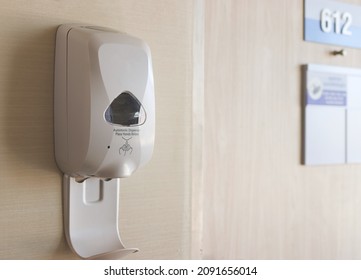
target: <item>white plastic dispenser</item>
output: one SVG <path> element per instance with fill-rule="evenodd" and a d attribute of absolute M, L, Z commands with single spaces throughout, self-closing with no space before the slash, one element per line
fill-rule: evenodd
<path fill-rule="evenodd" d="M 54 96 L 55 154 L 57 164 L 64 174 L 63 182 L 64 194 L 64 225 L 67 240 L 70 246 L 82 259 L 118 259 L 138 249 L 126 249 L 120 239 L 118 228 L 118 203 L 120 178 L 128 177 L 137 169 L 148 162 L 152 156 L 154 141 L 155 117 L 154 89 L 151 56 L 149 48 L 143 41 L 125 34 L 106 28 L 75 24 L 69 24 L 58 27 L 56 38 Z"/>

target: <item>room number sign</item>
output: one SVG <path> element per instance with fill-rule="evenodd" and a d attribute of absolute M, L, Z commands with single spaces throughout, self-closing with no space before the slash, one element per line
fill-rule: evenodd
<path fill-rule="evenodd" d="M 337 34 L 348 35 L 348 36 L 352 35 L 352 31 L 350 29 L 352 22 L 352 15 L 348 12 L 332 11 L 326 8 L 321 11 L 320 18 L 321 25 L 321 30 L 326 33 L 330 33 L 333 32 Z"/>
<path fill-rule="evenodd" d="M 327 0 L 304 0 L 305 9 L 304 18 L 304 40 L 321 43 L 352 47 L 357 48 L 361 48 L 361 6 L 348 4 L 343 2 Z"/>

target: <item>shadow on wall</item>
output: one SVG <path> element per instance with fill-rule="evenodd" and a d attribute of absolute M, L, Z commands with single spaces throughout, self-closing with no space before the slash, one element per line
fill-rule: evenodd
<path fill-rule="evenodd" d="M 6 117 L 7 124 L 6 139 L 7 148 L 18 158 L 17 160 L 25 161 L 26 166 L 32 169 L 48 170 L 55 171 L 56 167 L 54 159 L 53 144 L 53 71 L 54 49 L 56 26 L 39 30 L 30 30 L 30 27 L 24 27 L 17 38 L 18 42 L 13 52 L 11 67 L 9 71 L 7 96 L 6 101 L 7 108 Z"/>
<path fill-rule="evenodd" d="M 41 258 L 47 258 L 68 259 L 73 257 L 63 235 L 62 222 L 60 174 L 55 162 L 54 152 L 53 121 L 53 84 L 55 36 L 57 27 L 56 23 L 49 25 L 50 20 L 30 18 L 8 24 L 15 33 L 10 36 L 12 48 L 10 58 L 10 68 L 5 70 L 6 89 L 4 93 L 6 105 L 5 119 L 6 123 L 6 148 L 11 158 L 20 169 L 19 174 L 15 181 L 20 183 L 32 180 L 28 185 L 37 187 L 29 192 L 20 192 L 13 207 L 16 215 L 12 218 L 17 220 L 19 225 L 10 230 L 20 231 L 16 235 L 23 235 L 22 240 L 21 256 L 8 250 L 10 257 L 26 259 L 35 255 Z M 27 224 L 31 223 L 34 228 L 27 228 L 23 233 L 25 218 Z M 29 186 L 15 186 L 17 192 Z M 25 216 L 19 209 L 28 208 Z M 9 242 L 18 242 L 14 238 L 8 237 Z M 36 251 L 32 250 L 35 245 L 39 247 Z M 39 205 L 39 200 L 44 202 Z"/>

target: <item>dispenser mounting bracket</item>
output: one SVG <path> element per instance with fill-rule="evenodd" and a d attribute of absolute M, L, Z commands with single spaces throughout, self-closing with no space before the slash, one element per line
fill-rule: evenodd
<path fill-rule="evenodd" d="M 125 248 L 120 238 L 118 226 L 119 200 L 119 193 L 120 179 L 114 179 L 107 181 L 96 178 L 89 178 L 81 183 L 77 182 L 74 177 L 64 175 L 63 181 L 64 199 L 64 216 L 65 232 L 67 240 L 71 247 L 81 258 L 88 259 L 117 259 L 138 251 L 136 248 Z"/>

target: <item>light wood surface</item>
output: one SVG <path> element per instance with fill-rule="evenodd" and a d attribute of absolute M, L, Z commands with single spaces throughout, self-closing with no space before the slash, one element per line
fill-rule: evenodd
<path fill-rule="evenodd" d="M 64 241 L 62 219 L 61 175 L 54 162 L 53 141 L 53 69 L 55 34 L 58 25 L 71 22 L 82 22 L 114 28 L 145 40 L 150 45 L 153 59 L 157 109 L 156 124 L 156 144 L 152 162 L 128 179 L 122 180 L 120 212 L 120 231 L 125 245 L 140 248 L 140 252 L 129 257 L 138 259 L 176 259 L 189 258 L 190 228 L 190 169 L 189 164 L 191 137 L 192 48 L 193 24 L 193 1 L 148 0 L 144 1 L 113 0 L 105 1 L 74 1 L 16 0 L 12 1 L 1 1 L 0 18 L 0 223 L 0 259 L 68 259 L 75 258 Z"/>
<path fill-rule="evenodd" d="M 361 50 L 349 49 L 347 57 L 336 57 L 328 54 L 339 47 L 303 42 L 303 1 L 275 0 L 253 0 L 231 1 L 214 0 L 205 2 L 205 79 L 204 190 L 202 258 L 211 259 L 361 259 L 361 165 L 308 167 L 301 165 L 302 134 L 301 65 L 309 63 L 329 64 L 350 67 L 361 67 Z M 360 4 L 361 1 L 347 1 Z"/>

